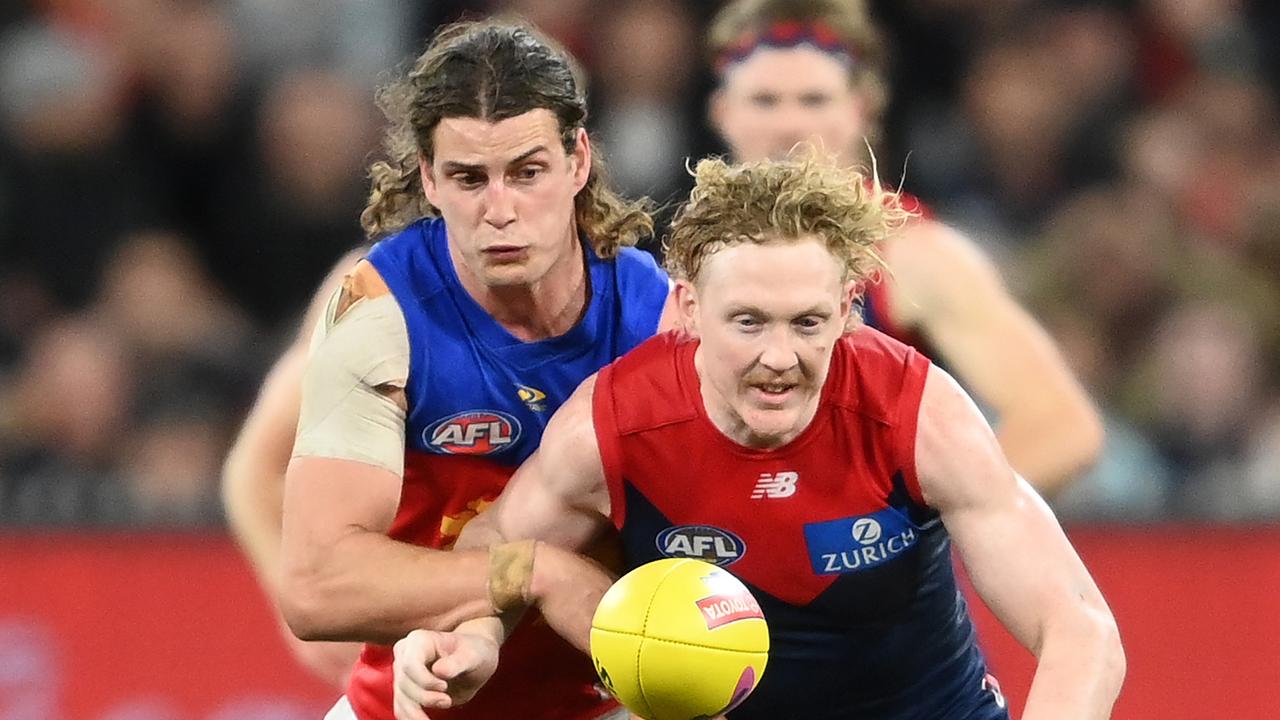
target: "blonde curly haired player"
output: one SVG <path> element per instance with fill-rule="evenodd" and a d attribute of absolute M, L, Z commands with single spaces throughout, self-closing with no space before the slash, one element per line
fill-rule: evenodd
<path fill-rule="evenodd" d="M 877 187 L 852 169 L 807 158 L 728 165 L 722 159 L 699 162 L 691 201 L 676 214 L 668 245 L 683 332 L 665 333 L 639 346 L 580 386 L 549 424 L 538 451 L 523 464 L 496 502 L 464 531 L 458 547 L 490 546 L 490 585 L 464 601 L 488 600 L 497 616 L 465 622 L 454 632 L 415 630 L 396 644 L 397 713 L 400 720 L 423 720 L 422 706 L 445 707 L 464 700 L 491 670 L 504 629 L 499 617 L 534 605 L 557 631 L 585 651 L 593 613 L 613 577 L 575 552 L 610 525 L 621 533 L 628 571 L 662 558 L 696 556 L 730 571 L 750 587 L 769 625 L 769 665 L 754 692 L 725 713 L 729 719 L 926 717 L 941 720 L 1008 720 L 1006 704 L 982 657 L 951 565 L 953 540 L 979 594 L 1040 662 L 1023 717 L 1027 720 L 1100 720 L 1108 717 L 1124 676 L 1124 657 L 1113 617 L 1094 583 L 1040 496 L 1012 470 L 981 413 L 960 386 L 922 354 L 866 325 L 849 330 L 860 282 L 876 266 L 875 249 L 905 216 Z"/>
<path fill-rule="evenodd" d="M 706 258 L 729 244 L 777 242 L 776 237 L 797 238 L 808 236 L 817 237 L 844 266 L 844 279 L 861 283 L 873 278 L 884 265 L 877 249 L 891 233 L 904 225 L 911 215 L 901 207 L 896 194 L 886 192 L 877 178 L 849 187 L 849 179 L 863 177 L 824 159 L 812 146 L 799 146 L 788 154 L 795 168 L 790 174 L 760 172 L 763 166 L 734 167 L 717 160 L 703 160 L 694 167 L 695 186 L 687 203 L 679 209 L 664 247 L 667 268 L 675 278 L 696 279 Z"/>
<path fill-rule="evenodd" d="M 1045 332 L 1006 290 L 992 262 L 964 235 L 934 219 L 928 208 L 904 194 L 903 203 L 922 216 L 891 235 L 879 248 L 891 271 L 866 288 L 863 313 L 869 324 L 943 362 L 994 415 L 1000 443 L 1015 469 L 1044 494 L 1053 493 L 1090 465 L 1102 449 L 1102 426 L 1099 414 Z M 875 141 L 888 96 L 884 73 L 886 45 L 863 0 L 733 0 L 714 18 L 707 41 L 719 83 L 711 99 L 709 117 L 738 161 L 784 157 L 797 142 L 812 141 L 851 164 L 866 162 L 866 138 Z"/>

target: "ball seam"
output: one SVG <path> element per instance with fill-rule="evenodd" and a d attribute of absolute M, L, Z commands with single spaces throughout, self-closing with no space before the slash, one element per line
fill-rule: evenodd
<path fill-rule="evenodd" d="M 680 567 L 686 563 L 688 559 L 682 559 L 678 562 L 673 563 L 670 567 L 654 585 L 649 601 L 646 605 L 644 619 L 641 629 L 641 639 L 638 645 L 635 663 L 635 675 L 640 697 L 649 711 L 649 715 L 653 714 L 653 708 L 645 691 L 641 662 L 645 642 L 649 639 L 646 634 L 648 627 L 648 621 L 652 612 L 654 600 L 659 594 L 661 588 L 667 579 Z"/>
<path fill-rule="evenodd" d="M 648 640 L 718 651 L 731 652 L 747 654 L 758 654 L 767 653 L 767 650 L 747 650 L 735 648 L 729 648 L 711 645 L 706 645 L 690 642 L 657 637 L 652 637 L 639 633 L 617 630 L 599 630 L 600 632 L 641 638 L 643 640 Z"/>

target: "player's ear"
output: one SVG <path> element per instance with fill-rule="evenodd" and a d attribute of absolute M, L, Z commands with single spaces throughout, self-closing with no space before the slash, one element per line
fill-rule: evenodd
<path fill-rule="evenodd" d="M 586 129 L 578 128 L 575 133 L 575 142 L 570 158 L 573 165 L 573 176 L 575 193 L 582 190 L 587 183 L 590 176 L 592 161 L 592 149 Z"/>
<path fill-rule="evenodd" d="M 418 163 L 420 178 L 426 198 L 431 205 L 439 207 L 437 202 L 438 190 L 435 180 L 430 160 L 421 151 L 418 155 Z"/>
<path fill-rule="evenodd" d="M 697 319 L 698 301 L 696 288 L 692 282 L 684 279 L 676 280 L 674 290 L 676 308 L 678 313 L 680 324 L 686 331 L 695 336 L 699 334 L 699 329 Z"/>
<path fill-rule="evenodd" d="M 853 280 L 849 280 L 844 284 L 840 307 L 840 311 L 842 319 L 847 320 L 849 316 L 854 309 L 859 295 L 862 283 Z"/>
<path fill-rule="evenodd" d="M 845 283 L 842 289 L 842 295 L 840 305 L 840 324 L 844 332 L 852 331 L 861 320 L 859 308 L 857 304 L 865 283 L 851 280 Z"/>

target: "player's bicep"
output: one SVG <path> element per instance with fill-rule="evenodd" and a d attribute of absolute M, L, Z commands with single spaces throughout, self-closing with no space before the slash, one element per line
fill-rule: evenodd
<path fill-rule="evenodd" d="M 302 397 L 294 456 L 342 459 L 371 464 L 401 476 L 403 469 L 406 404 L 404 395 L 409 367 L 409 339 L 404 317 L 390 292 L 344 286 L 331 300 L 311 342 L 310 359 L 302 381 Z"/>
<path fill-rule="evenodd" d="M 993 434 L 975 405 L 945 372 L 931 367 L 921 404 L 916 447 L 917 470 L 925 500 L 939 511 L 980 596 L 1023 644 L 1035 651 L 1047 625 L 1062 613 L 1072 613 L 1089 604 L 1102 604 L 1102 597 L 1047 506 L 1009 467 Z"/>
<path fill-rule="evenodd" d="M 301 403 L 302 383 L 309 361 L 311 341 L 342 287 L 343 275 L 352 270 L 360 258 L 359 253 L 353 251 L 342 258 L 331 271 L 315 294 L 308 308 L 297 337 L 281 356 L 268 374 L 234 444 L 228 462 L 228 473 L 251 469 L 281 477 L 291 456 L 297 431 Z"/>
<path fill-rule="evenodd" d="M 318 542 L 322 545 L 353 529 L 385 532 L 398 506 L 404 458 L 405 387 L 407 380 L 409 357 L 407 328 L 397 303 L 369 265 L 361 264 L 329 303 L 312 340 L 310 358 L 302 379 L 302 395 L 297 434 L 286 480 L 285 513 L 285 541 Z"/>

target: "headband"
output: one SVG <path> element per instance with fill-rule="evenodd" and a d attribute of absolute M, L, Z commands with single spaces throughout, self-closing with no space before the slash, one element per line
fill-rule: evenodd
<path fill-rule="evenodd" d="M 808 45 L 836 59 L 851 69 L 857 62 L 857 55 L 828 24 L 820 22 L 805 22 L 789 20 L 773 22 L 761 30 L 746 32 L 722 51 L 716 61 L 716 73 L 722 77 L 732 65 L 744 61 L 760 47 L 781 48 L 792 48 L 802 45 Z"/>

